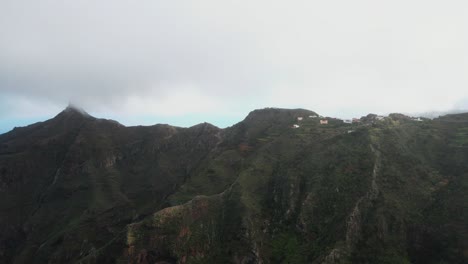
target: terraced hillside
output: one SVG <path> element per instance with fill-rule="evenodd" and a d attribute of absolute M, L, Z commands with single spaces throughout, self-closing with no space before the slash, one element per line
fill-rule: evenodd
<path fill-rule="evenodd" d="M 291 110 L 271 108 L 253 111 L 242 122 L 223 130 L 207 124 L 186 128 L 158 125 L 147 127 L 125 127 L 113 121 L 97 119 L 73 108 L 68 108 L 52 119 L 0 135 L 0 262 L 12 263 L 466 263 L 468 259 L 468 114 L 451 115 L 419 122 L 403 115 L 393 114 L 380 121 L 374 114 L 362 118 L 360 123 L 346 124 L 339 119 L 314 117 L 318 113 L 300 109 Z M 329 124 L 321 125 L 319 119 L 327 119 Z"/>

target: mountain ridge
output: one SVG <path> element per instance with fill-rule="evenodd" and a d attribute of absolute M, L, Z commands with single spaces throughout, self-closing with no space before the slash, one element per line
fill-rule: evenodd
<path fill-rule="evenodd" d="M 173 127 L 188 128 L 196 126 L 203 124 L 208 124 L 217 127 L 217 126 L 208 122 L 203 122 L 187 127 L 174 126 L 174 125 L 162 123 L 158 123 L 150 125 L 137 125 L 127 126 L 120 123 L 119 121 L 111 119 L 97 118 L 91 115 L 82 108 L 73 104 L 69 104 L 67 107 L 54 117 L 45 121 L 41 121 L 24 126 L 18 127 L 14 127 L 13 129 L 2 134 L 0 136 L 6 134 L 15 130 L 26 128 L 30 126 L 34 126 L 55 118 L 61 115 L 71 114 L 72 115 L 76 114 L 93 119 L 98 119 L 104 121 L 110 121 L 121 125 L 125 127 L 148 127 L 160 125 L 167 125 Z M 310 114 L 320 116 L 316 112 L 302 108 L 291 109 L 287 108 L 269 107 L 257 109 L 250 111 L 245 118 L 237 123 L 233 124 L 231 127 L 237 124 L 247 120 L 256 116 L 260 116 L 263 114 L 271 114 L 275 113 L 277 114 L 281 113 L 285 114 L 294 115 L 297 117 L 306 117 Z M 438 119 L 450 116 L 460 116 L 467 115 L 468 112 L 461 111 L 453 112 L 441 112 L 441 114 L 436 117 L 433 117 L 429 119 Z M 410 118 L 414 115 L 399 113 L 391 113 L 385 116 L 395 115 L 400 115 Z M 345 120 L 337 117 L 326 116 L 326 118 L 332 118 L 340 120 Z M 365 117 L 364 115 L 359 118 Z M 369 115 L 375 115 L 370 113 Z M 421 115 L 422 118 L 425 115 Z"/>
<path fill-rule="evenodd" d="M 318 113 L 309 110 L 268 108 L 253 111 L 241 122 L 224 129 L 205 123 L 186 128 L 163 125 L 125 127 L 114 121 L 95 118 L 71 107 L 49 120 L 14 130 L 0 136 L 0 261 L 7 263 L 141 263 L 311 263 L 460 263 L 466 260 L 466 207 L 468 140 L 468 115 L 462 114 L 418 121 L 403 115 L 391 115 L 382 119 L 369 115 L 352 124 L 328 117 L 328 124 L 320 124 Z"/>

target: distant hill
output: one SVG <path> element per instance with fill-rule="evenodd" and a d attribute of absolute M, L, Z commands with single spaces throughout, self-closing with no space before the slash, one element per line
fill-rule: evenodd
<path fill-rule="evenodd" d="M 244 120 L 229 128 L 221 129 L 206 123 L 187 128 L 164 125 L 126 127 L 115 121 L 95 118 L 72 105 L 50 120 L 13 130 L 0 136 L 0 263 L 434 263 L 468 263 L 468 114 L 452 114 L 433 119 L 416 120 L 400 114 L 393 114 L 385 118 L 369 115 L 351 124 L 307 110 L 270 108 L 252 111 Z M 319 124 L 325 118 L 329 124 Z"/>
<path fill-rule="evenodd" d="M 464 111 L 463 109 L 457 109 L 449 111 L 435 111 L 427 112 L 415 113 L 412 115 L 416 116 L 419 116 L 429 118 L 435 118 L 446 115 L 453 114 L 457 114 L 464 113 L 468 112 L 465 107 Z"/>

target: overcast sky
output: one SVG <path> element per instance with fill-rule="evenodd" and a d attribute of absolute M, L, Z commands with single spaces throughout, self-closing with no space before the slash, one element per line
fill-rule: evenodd
<path fill-rule="evenodd" d="M 444 111 L 468 107 L 468 1 L 395 0 L 387 1 L 364 0 L 290 1 L 211 1 L 195 0 L 191 1 L 51 0 L 1 0 L 0 5 L 0 134 L 16 126 L 53 117 L 71 101 L 96 116 L 113 118 L 127 125 L 163 123 L 186 126 L 205 121 L 224 127 L 240 121 L 251 110 L 270 106 L 292 108 L 306 108 L 324 115 L 343 117 L 359 116 L 369 113 Z"/>

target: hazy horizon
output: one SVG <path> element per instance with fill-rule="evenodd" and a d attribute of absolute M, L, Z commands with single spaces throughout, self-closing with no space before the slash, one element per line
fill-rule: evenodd
<path fill-rule="evenodd" d="M 136 118 L 120 118 L 117 116 L 108 115 L 100 116 L 99 114 L 87 113 L 96 118 L 102 118 L 116 121 L 125 126 L 149 126 L 159 124 L 166 124 L 181 127 L 190 127 L 204 122 L 212 124 L 220 128 L 225 128 L 236 124 L 244 119 L 250 111 L 256 110 L 258 109 L 252 109 L 243 116 L 236 120 L 233 116 L 226 118 L 221 116 L 217 117 L 211 117 L 210 119 L 204 120 L 199 116 L 194 116 L 188 115 L 172 117 L 139 116 Z M 18 119 L 10 120 L 6 119 L 0 122 L 0 134 L 6 133 L 10 131 L 15 127 L 24 127 L 39 122 L 45 121 L 54 117 L 58 112 L 51 116 L 46 116 L 42 118 L 22 119 Z M 434 118 L 440 115 L 462 113 L 468 113 L 468 110 L 461 109 L 442 112 L 409 113 L 401 113 L 403 114 L 415 117 L 423 117 Z M 351 118 L 351 116 L 342 117 L 343 116 L 332 116 L 324 115 L 327 117 L 343 119 Z M 316 112 L 321 115 L 321 113 L 312 109 L 305 109 Z M 378 113 L 386 116 L 392 113 Z M 352 116 L 358 118 L 365 116 L 363 115 Z M 267 108 L 278 108 L 276 107 L 264 107 Z M 371 115 L 376 113 L 367 113 Z"/>

